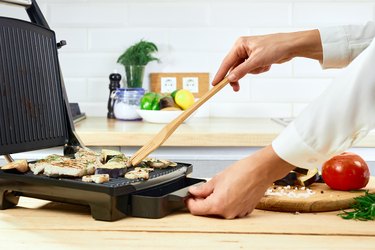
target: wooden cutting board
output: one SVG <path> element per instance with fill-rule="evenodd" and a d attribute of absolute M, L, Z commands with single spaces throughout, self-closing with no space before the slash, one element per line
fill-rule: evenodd
<path fill-rule="evenodd" d="M 370 190 L 368 191 L 375 194 L 375 178 L 372 176 L 368 185 L 363 190 L 355 191 L 338 191 L 330 189 L 326 184 L 322 183 L 315 183 L 310 186 L 310 189 L 316 193 L 306 198 L 294 198 L 286 196 L 266 196 L 262 198 L 256 208 L 263 210 L 286 212 L 318 212 L 333 211 L 350 208 L 351 204 L 354 202 L 353 198 L 364 195 L 364 190 Z"/>

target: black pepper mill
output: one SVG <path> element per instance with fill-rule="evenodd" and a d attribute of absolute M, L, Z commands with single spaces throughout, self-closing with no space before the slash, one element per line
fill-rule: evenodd
<path fill-rule="evenodd" d="M 110 82 L 109 87 L 110 91 L 109 96 L 107 108 L 108 108 L 107 118 L 112 119 L 116 118 L 114 114 L 114 105 L 115 101 L 116 100 L 112 99 L 112 93 L 118 88 L 120 88 L 121 75 L 118 73 L 113 73 L 109 75 Z"/>

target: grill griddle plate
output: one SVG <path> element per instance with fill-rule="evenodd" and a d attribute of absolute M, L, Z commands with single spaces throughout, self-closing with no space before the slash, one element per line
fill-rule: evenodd
<path fill-rule="evenodd" d="M 188 194 L 187 190 L 189 186 L 199 183 L 204 180 L 189 178 L 185 176 L 193 170 L 191 164 L 179 163 L 176 167 L 172 167 L 165 169 L 156 169 L 150 173 L 150 178 L 147 180 L 130 180 L 122 177 L 116 178 L 112 178 L 109 182 L 101 184 L 83 182 L 81 179 L 61 178 L 54 178 L 41 175 L 35 175 L 31 172 L 23 174 L 0 171 L 0 209 L 5 209 L 13 207 L 17 205 L 19 197 L 23 196 L 77 204 L 89 205 L 91 209 L 91 213 L 94 218 L 98 220 L 113 221 L 128 216 L 133 216 L 151 218 L 160 218 L 176 210 L 184 207 L 184 199 Z"/>

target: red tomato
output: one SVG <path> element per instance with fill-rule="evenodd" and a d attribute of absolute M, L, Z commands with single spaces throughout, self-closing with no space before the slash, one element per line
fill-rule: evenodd
<path fill-rule="evenodd" d="M 359 155 L 353 153 L 347 152 L 342 153 L 342 154 L 335 156 L 329 160 L 324 163 L 322 169 L 322 176 L 326 184 L 331 188 L 337 190 L 343 190 L 343 191 L 360 189 L 366 186 L 369 181 L 370 175 L 369 169 L 366 163 Z"/>

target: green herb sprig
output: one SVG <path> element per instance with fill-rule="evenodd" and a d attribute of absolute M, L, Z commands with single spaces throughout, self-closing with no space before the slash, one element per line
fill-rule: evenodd
<path fill-rule="evenodd" d="M 371 194 L 367 190 L 364 196 L 362 196 L 354 198 L 355 202 L 352 206 L 353 210 L 351 211 L 343 211 L 342 213 L 338 214 L 340 216 L 344 219 L 351 219 L 365 221 L 371 220 L 375 220 L 375 193 Z"/>
<path fill-rule="evenodd" d="M 140 41 L 130 47 L 121 54 L 117 61 L 119 63 L 125 65 L 147 65 L 149 62 L 154 61 L 158 61 L 160 60 L 152 55 L 158 51 L 158 50 L 157 46 L 153 43 L 148 41 L 142 40 L 140 40 Z"/>

